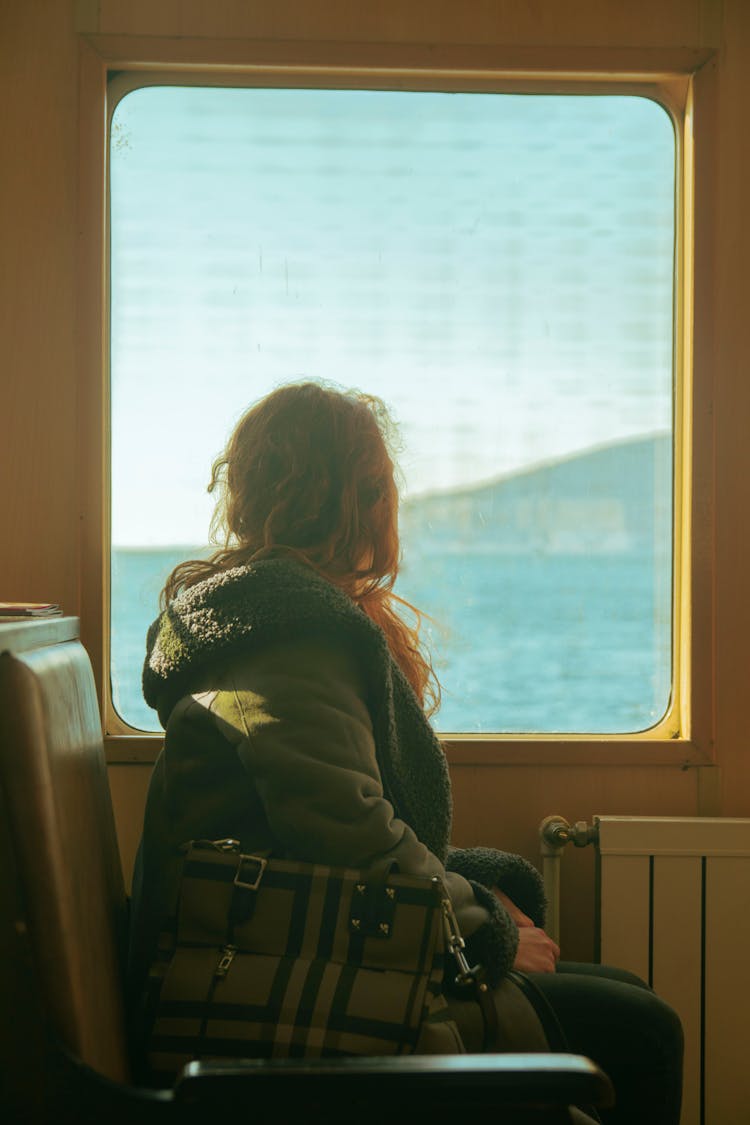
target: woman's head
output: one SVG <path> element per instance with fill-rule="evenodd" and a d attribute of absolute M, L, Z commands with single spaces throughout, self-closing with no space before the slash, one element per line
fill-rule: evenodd
<path fill-rule="evenodd" d="M 214 462 L 209 490 L 218 494 L 211 529 L 218 550 L 207 560 L 188 560 L 172 571 L 161 594 L 164 606 L 180 591 L 217 572 L 275 555 L 290 554 L 309 565 L 349 595 L 382 628 L 392 653 L 423 704 L 432 712 L 439 703 L 440 687 L 428 656 L 420 642 L 421 613 L 391 590 L 399 568 L 398 497 L 391 451 L 395 431 L 384 404 L 373 396 L 311 382 L 283 385 L 252 406 L 237 423 L 221 456 Z M 404 621 L 398 609 L 403 607 L 414 616 L 413 627 Z"/>
<path fill-rule="evenodd" d="M 391 586 L 398 568 L 397 494 L 390 445 L 394 429 L 382 401 L 356 391 L 341 391 L 318 383 L 306 382 L 281 387 L 252 406 L 235 426 L 224 452 L 214 464 L 210 488 L 219 494 L 212 525 L 213 538 L 225 549 L 232 547 L 247 561 L 258 555 L 290 550 L 346 589 L 365 580 Z"/>

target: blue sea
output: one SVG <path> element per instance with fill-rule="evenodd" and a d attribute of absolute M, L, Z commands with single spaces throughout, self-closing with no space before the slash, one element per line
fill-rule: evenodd
<path fill-rule="evenodd" d="M 671 679 L 670 578 L 648 552 L 602 548 L 592 553 L 582 551 L 508 550 L 485 541 L 469 544 L 448 540 L 437 528 L 432 538 L 428 528 L 421 530 L 417 546 L 406 547 L 397 592 L 431 616 L 424 629 L 443 690 L 443 705 L 433 721 L 440 732 L 603 733 L 631 732 L 652 727 L 668 708 Z M 197 548 L 112 550 L 112 677 L 114 704 L 125 721 L 142 730 L 159 730 L 158 719 L 141 698 L 140 682 L 147 626 L 158 612 L 158 593 L 170 569 L 181 559 L 196 556 Z"/>

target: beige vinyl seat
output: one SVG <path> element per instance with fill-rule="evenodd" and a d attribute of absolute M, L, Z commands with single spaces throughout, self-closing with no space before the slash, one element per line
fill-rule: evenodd
<path fill-rule="evenodd" d="M 37 1122 L 201 1121 L 253 1107 L 254 1121 L 350 1121 L 354 1105 L 358 1120 L 408 1120 L 453 1121 L 471 1107 L 493 1121 L 571 1121 L 568 1103 L 608 1105 L 612 1090 L 606 1077 L 590 1061 L 567 1055 L 511 1055 L 381 1059 L 295 1060 L 193 1063 L 171 1091 L 138 1089 L 129 1082 L 122 984 L 128 908 L 114 824 L 95 685 L 89 657 L 78 639 L 75 618 L 48 622 L 0 626 L 0 844 L 4 861 L 0 898 L 0 996 L 5 1014 L 0 1040 L 0 1088 L 9 1119 Z"/>

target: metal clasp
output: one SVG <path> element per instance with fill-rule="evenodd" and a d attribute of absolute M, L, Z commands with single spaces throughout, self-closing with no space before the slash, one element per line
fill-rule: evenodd
<path fill-rule="evenodd" d="M 214 972 L 214 976 L 218 978 L 223 978 L 227 973 L 232 963 L 237 952 L 237 947 L 232 945 L 225 945 L 221 951 L 221 957 Z"/>
<path fill-rule="evenodd" d="M 457 964 L 459 971 L 455 979 L 455 984 L 466 985 L 475 982 L 477 969 L 470 966 L 464 953 L 465 943 L 460 931 L 458 923 L 452 903 L 441 883 L 441 902 L 446 943 Z"/>
<path fill-rule="evenodd" d="M 267 860 L 263 857 L 242 854 L 239 858 L 239 861 L 233 882 L 235 886 L 252 891 L 257 891 L 267 866 Z M 240 878 L 245 861 L 252 861 L 260 866 L 256 877 L 253 882 L 248 882 Z"/>

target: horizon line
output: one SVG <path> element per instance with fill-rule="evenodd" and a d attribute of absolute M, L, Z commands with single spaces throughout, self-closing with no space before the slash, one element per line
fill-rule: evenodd
<path fill-rule="evenodd" d="M 436 498 L 457 497 L 509 482 L 537 472 L 606 450 L 649 441 L 670 436 L 670 430 L 655 430 L 641 434 L 617 439 L 613 441 L 596 443 L 557 457 L 544 458 L 521 467 L 473 483 L 440 490 L 431 490 L 411 494 L 400 500 L 400 506 Z M 194 541 L 186 542 L 171 542 L 147 544 L 130 542 L 114 542 L 110 544 L 112 549 L 121 550 L 159 551 L 182 550 L 186 548 L 200 550 L 219 550 L 210 543 L 198 544 Z"/>

